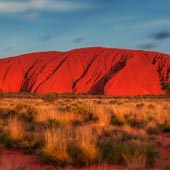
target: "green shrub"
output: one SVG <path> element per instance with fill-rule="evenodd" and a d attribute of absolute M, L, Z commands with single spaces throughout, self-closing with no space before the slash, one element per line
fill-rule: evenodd
<path fill-rule="evenodd" d="M 110 164 L 120 164 L 124 163 L 123 154 L 126 148 L 125 147 L 123 144 L 113 144 L 115 143 L 108 141 L 106 141 L 98 144 L 100 145 L 98 146 L 100 151 L 100 158 L 99 158 L 101 162 L 105 161 Z"/>
<path fill-rule="evenodd" d="M 58 108 L 59 111 L 62 112 L 72 112 L 73 113 L 85 115 L 89 113 L 89 109 L 86 105 L 80 104 L 80 105 L 73 103 L 74 104 L 65 105 Z"/>
<path fill-rule="evenodd" d="M 127 124 L 131 126 L 131 127 L 142 128 L 146 125 L 147 122 L 145 120 L 141 119 L 139 119 L 134 115 L 135 116 L 130 116 L 126 117 L 127 123 Z"/>
<path fill-rule="evenodd" d="M 153 167 L 154 164 L 159 155 L 159 153 L 150 145 L 146 143 L 138 141 L 139 140 L 131 140 L 125 143 L 117 143 L 117 144 L 110 141 L 104 141 L 100 143 L 99 144 L 98 146 L 100 150 L 100 160 L 101 162 L 105 161 L 110 164 L 125 164 L 127 161 L 124 156 L 125 154 L 126 156 L 126 158 L 131 159 L 129 158 L 134 158 L 134 155 L 138 155 L 140 157 L 144 155 L 146 165 L 144 166 L 149 167 Z"/>
<path fill-rule="evenodd" d="M 72 161 L 71 161 L 74 166 L 82 166 L 86 165 L 88 161 L 86 159 L 84 156 L 82 148 L 75 143 L 69 143 L 67 147 L 67 151 L 70 156 Z"/>
<path fill-rule="evenodd" d="M 126 150 L 125 154 L 130 155 L 133 157 L 134 154 L 138 153 L 138 155 L 145 155 L 145 159 L 146 167 L 153 167 L 157 158 L 159 157 L 159 152 L 155 149 L 149 144 L 136 140 L 131 140 L 133 141 L 129 141 L 129 144 L 128 142 L 126 146 Z"/>
<path fill-rule="evenodd" d="M 124 125 L 124 122 L 117 117 L 116 115 L 112 115 L 111 118 L 110 123 L 111 125 L 122 126 Z"/>
<path fill-rule="evenodd" d="M 98 117 L 96 116 L 92 113 L 88 113 L 86 119 L 85 117 L 85 122 L 93 121 L 94 122 L 98 121 Z"/>
<path fill-rule="evenodd" d="M 96 162 L 98 154 L 97 156 L 97 154 L 93 147 L 88 148 L 87 146 L 80 145 L 76 143 L 70 142 L 72 143 L 68 143 L 67 148 L 67 152 L 71 158 L 71 163 L 73 166 L 77 166 L 79 167 L 84 166 L 88 166 Z"/>
<path fill-rule="evenodd" d="M 149 167 L 153 167 L 155 163 L 157 158 L 159 158 L 159 152 L 150 145 L 148 144 L 145 145 L 146 159 L 146 166 Z"/>

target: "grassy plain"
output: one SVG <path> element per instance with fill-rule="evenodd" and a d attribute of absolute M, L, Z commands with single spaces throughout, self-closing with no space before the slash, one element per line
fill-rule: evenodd
<path fill-rule="evenodd" d="M 41 96 L 26 94 L 6 94 L 0 101 L 0 148 L 17 149 L 30 154 L 36 155 L 42 163 L 54 164 L 57 167 L 65 167 L 69 166 L 78 167 L 107 164 L 116 165 L 121 165 L 130 170 L 152 168 L 152 167 L 161 166 L 162 170 L 170 167 L 170 160 L 165 159 L 163 154 L 160 150 L 161 145 L 159 139 L 160 135 L 165 134 L 170 136 L 170 98 L 166 97 L 138 97 L 132 98 L 128 97 L 122 98 L 82 95 L 58 95 L 51 93 L 46 95 Z M 170 151 L 170 138 L 166 145 L 166 151 Z M 158 160 L 162 160 L 162 165 L 159 165 Z"/>

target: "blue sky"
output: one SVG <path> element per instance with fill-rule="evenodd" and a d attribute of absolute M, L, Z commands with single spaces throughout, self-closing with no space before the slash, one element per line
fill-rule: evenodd
<path fill-rule="evenodd" d="M 121 48 L 140 49 L 158 51 L 165 53 L 170 53 L 170 0 L 90 0 L 0 0 L 0 57 L 12 56 L 37 51 L 51 51 L 49 50 L 66 51 L 75 48 L 94 46 L 99 46 Z"/>

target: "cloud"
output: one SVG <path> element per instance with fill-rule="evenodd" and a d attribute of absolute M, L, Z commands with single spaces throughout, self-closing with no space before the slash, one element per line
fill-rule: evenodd
<path fill-rule="evenodd" d="M 27 13 L 23 15 L 23 18 L 30 20 L 37 19 L 39 16 L 39 14 L 34 12 L 30 12 L 32 13 Z"/>
<path fill-rule="evenodd" d="M 41 38 L 42 41 L 46 41 L 52 38 L 51 35 L 47 35 Z"/>
<path fill-rule="evenodd" d="M 160 19 L 152 22 L 150 22 L 150 25 L 154 27 L 155 25 L 156 27 L 163 26 L 170 26 L 170 19 Z"/>
<path fill-rule="evenodd" d="M 149 37 L 155 40 L 160 40 L 168 38 L 170 38 L 170 31 L 159 31 L 161 32 L 157 32 L 150 35 Z"/>
<path fill-rule="evenodd" d="M 136 46 L 139 48 L 150 50 L 156 48 L 158 46 L 156 44 L 152 43 L 145 43 L 147 44 L 143 44 Z"/>
<path fill-rule="evenodd" d="M 74 39 L 73 42 L 76 43 L 80 43 L 84 41 L 85 39 L 82 37 L 78 37 Z"/>
<path fill-rule="evenodd" d="M 8 0 L 10 1 L 3 0 L 1 1 L 0 2 L 0 13 L 12 13 L 25 12 L 35 10 L 45 10 L 62 11 L 72 11 L 88 9 L 93 6 L 90 4 L 86 2 L 76 2 L 69 0 L 64 0 L 66 1 L 60 0 L 36 0 L 20 1 L 16 1 Z"/>

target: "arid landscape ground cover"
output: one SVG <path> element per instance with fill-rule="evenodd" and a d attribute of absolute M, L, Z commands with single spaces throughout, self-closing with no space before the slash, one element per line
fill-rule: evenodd
<path fill-rule="evenodd" d="M 170 0 L 163 0 L 63 0 L 0 0 L 0 122 L 0 170 L 170 170 L 170 46 Z"/>
<path fill-rule="evenodd" d="M 9 93 L 5 94 L 1 93 L 0 106 L 0 169 L 18 170 L 23 169 L 54 169 L 126 169 L 133 170 L 156 169 L 166 170 L 170 169 L 170 100 L 169 96 L 164 95 L 160 96 L 130 97 L 117 97 L 98 96 L 84 95 L 62 94 L 50 93 L 42 95 L 22 93 Z M 36 161 L 33 163 L 26 162 L 33 156 Z M 18 156 L 19 159 L 14 159 Z"/>

